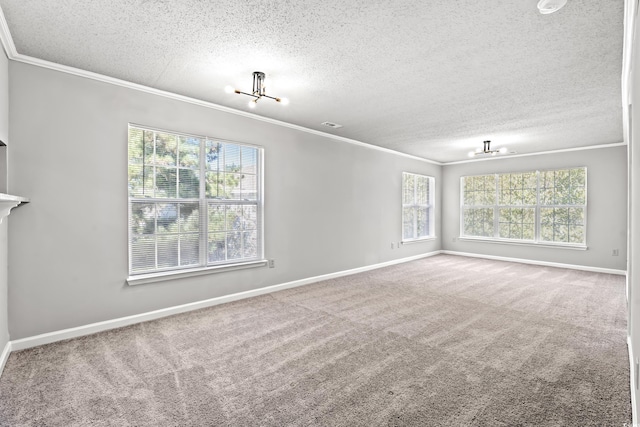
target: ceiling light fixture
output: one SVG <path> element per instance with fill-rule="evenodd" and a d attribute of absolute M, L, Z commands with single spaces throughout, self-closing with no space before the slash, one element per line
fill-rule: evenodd
<path fill-rule="evenodd" d="M 555 12 L 559 10 L 564 7 L 568 0 L 540 0 L 537 5 L 538 9 L 541 14 L 550 14 Z"/>
<path fill-rule="evenodd" d="M 255 108 L 258 101 L 262 98 L 269 98 L 274 100 L 284 105 L 288 105 L 288 99 L 286 98 L 273 97 L 266 94 L 266 88 L 264 85 L 265 73 L 256 70 L 253 74 L 253 84 L 252 93 L 243 92 L 230 86 L 225 87 L 225 92 L 230 93 L 242 94 L 250 96 L 254 98 L 249 103 L 249 108 Z"/>
<path fill-rule="evenodd" d="M 479 148 L 474 151 L 470 151 L 468 154 L 469 157 L 472 157 L 480 155 L 489 155 L 494 156 L 498 154 L 507 154 L 507 148 L 505 147 L 495 150 L 490 150 L 490 145 L 491 141 L 487 140 L 483 142 L 483 148 L 481 149 Z"/>

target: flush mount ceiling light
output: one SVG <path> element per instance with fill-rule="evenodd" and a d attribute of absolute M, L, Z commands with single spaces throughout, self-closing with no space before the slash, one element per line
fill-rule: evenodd
<path fill-rule="evenodd" d="M 559 10 L 564 7 L 568 0 L 540 0 L 537 5 L 538 9 L 541 14 L 550 14 L 555 12 Z"/>
<path fill-rule="evenodd" d="M 479 148 L 474 151 L 471 151 L 468 153 L 469 157 L 490 155 L 494 156 L 498 154 L 505 154 L 508 152 L 506 146 L 496 150 L 490 150 L 490 145 L 491 141 L 487 140 L 483 142 L 483 148 L 481 149 Z"/>
<path fill-rule="evenodd" d="M 284 105 L 288 105 L 288 98 L 283 98 L 273 97 L 266 94 L 266 88 L 264 85 L 265 73 L 256 70 L 253 74 L 253 86 L 252 93 L 243 92 L 230 86 L 225 87 L 225 91 L 228 93 L 233 93 L 247 95 L 253 98 L 248 104 L 250 108 L 255 108 L 258 101 L 262 98 L 267 98 L 272 99 Z"/>

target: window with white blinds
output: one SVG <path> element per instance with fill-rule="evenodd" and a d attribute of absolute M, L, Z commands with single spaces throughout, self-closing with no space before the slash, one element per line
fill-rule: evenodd
<path fill-rule="evenodd" d="M 129 250 L 129 274 L 133 275 L 247 262 L 262 259 L 262 231 L 261 148 L 253 146 L 223 141 L 208 137 L 188 135 L 145 128 L 130 125 L 128 138 Z"/>
<path fill-rule="evenodd" d="M 461 236 L 537 243 L 580 246 L 586 246 L 587 170 L 584 166 L 579 168 L 494 174 L 475 176 L 465 176 L 461 178 Z"/>
<path fill-rule="evenodd" d="M 425 176 L 406 172 L 402 173 L 402 225 L 403 229 L 402 240 L 404 242 L 430 238 L 434 236 L 434 219 L 433 215 L 434 183 L 434 177 Z"/>

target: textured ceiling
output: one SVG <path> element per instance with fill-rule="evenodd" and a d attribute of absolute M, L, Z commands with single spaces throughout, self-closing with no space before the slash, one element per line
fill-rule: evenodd
<path fill-rule="evenodd" d="M 622 142 L 621 77 L 624 0 L 570 0 L 562 10 L 548 16 L 537 13 L 537 0 L 452 0 L 406 1 L 284 0 L 279 1 L 197 0 L 0 0 L 13 41 L 19 54 L 82 69 L 222 105 L 441 162 L 465 160 L 469 150 L 482 147 L 482 140 L 492 139 L 492 147 L 505 146 L 519 154 Z M 250 93 L 253 71 L 265 71 L 267 94 L 291 99 L 286 107 L 269 100 L 262 100 L 254 111 L 247 108 L 248 97 L 225 93 L 226 84 Z M 327 120 L 345 126 L 334 130 L 319 124 Z"/>

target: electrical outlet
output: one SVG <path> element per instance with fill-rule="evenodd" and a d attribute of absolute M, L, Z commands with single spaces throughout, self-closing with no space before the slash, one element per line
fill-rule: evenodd
<path fill-rule="evenodd" d="M 619 250 L 617 249 L 613 249 L 612 254 L 612 256 L 619 256 Z"/>
<path fill-rule="evenodd" d="M 271 268 L 275 268 L 275 261 L 274 259 L 270 259 L 269 261 L 268 259 L 268 267 Z"/>
<path fill-rule="evenodd" d="M 391 249 L 395 249 L 395 246 L 393 242 L 391 242 Z"/>

